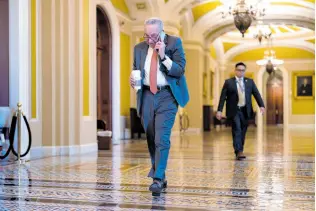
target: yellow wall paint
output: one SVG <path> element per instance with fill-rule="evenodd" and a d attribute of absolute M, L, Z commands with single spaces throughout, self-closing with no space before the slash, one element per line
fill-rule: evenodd
<path fill-rule="evenodd" d="M 239 43 L 235 43 L 225 42 L 223 43 L 224 51 L 225 53 L 232 48 L 238 45 L 239 45 Z"/>
<path fill-rule="evenodd" d="M 295 26 L 286 26 L 289 28 L 295 31 L 301 31 L 301 29 Z"/>
<path fill-rule="evenodd" d="M 201 17 L 211 11 L 215 9 L 219 6 L 223 4 L 219 3 L 221 2 L 217 0 L 215 1 L 210 2 L 203 4 L 201 4 L 193 8 L 192 7 L 192 12 L 194 19 L 194 21 L 196 21 Z"/>
<path fill-rule="evenodd" d="M 82 36 L 83 42 L 83 91 L 83 116 L 89 116 L 89 103 L 90 99 L 89 94 L 90 96 L 89 85 L 89 72 L 90 74 L 89 67 L 89 18 L 89 0 L 83 0 L 83 16 L 82 21 L 83 19 L 83 25 L 82 30 L 83 28 L 83 38 Z"/>
<path fill-rule="evenodd" d="M 36 33 L 36 8 L 37 10 L 36 4 L 36 0 L 31 0 L 31 117 L 36 119 L 37 115 L 37 71 L 36 66 L 37 60 L 36 55 L 37 51 L 36 46 L 36 38 L 37 40 Z"/>
<path fill-rule="evenodd" d="M 217 58 L 216 51 L 216 50 L 213 44 L 212 44 L 210 49 L 210 53 L 212 58 L 215 59 Z"/>
<path fill-rule="evenodd" d="M 271 26 L 269 27 L 273 35 L 274 34 L 276 33 L 275 29 Z"/>
<path fill-rule="evenodd" d="M 285 28 L 284 29 L 281 25 L 280 27 L 277 28 L 281 31 L 279 32 L 285 33 L 289 32 L 289 30 Z"/>
<path fill-rule="evenodd" d="M 183 37 L 183 28 L 181 27 L 179 31 L 179 35 L 182 39 Z"/>
<path fill-rule="evenodd" d="M 309 40 L 305 40 L 312 43 L 315 44 L 315 39 L 311 39 Z"/>
<path fill-rule="evenodd" d="M 124 0 L 111 0 L 111 2 L 115 8 L 121 11 L 126 14 L 130 13 L 129 12 L 128 8 Z"/>
<path fill-rule="evenodd" d="M 276 53 L 276 57 L 280 59 L 314 59 L 315 57 L 314 53 L 301 49 L 296 48 L 284 47 L 274 47 L 273 49 Z M 261 49 L 256 49 L 244 52 L 232 58 L 232 61 L 236 62 L 241 61 L 247 61 L 263 59 L 265 48 L 259 48 Z"/>
<path fill-rule="evenodd" d="M 245 73 L 245 77 L 252 79 L 254 79 L 254 74 L 255 73 L 246 71 Z M 231 78 L 235 76 L 235 72 L 233 70 L 231 73 L 230 71 L 229 77 Z"/>
<path fill-rule="evenodd" d="M 131 44 L 130 40 L 130 36 L 126 34 L 121 32 L 120 35 L 120 58 L 121 62 L 120 64 L 121 68 L 120 77 L 120 81 L 121 97 L 120 95 L 121 101 L 121 106 L 120 110 L 122 116 L 127 116 L 129 115 L 130 103 L 130 88 L 128 84 L 129 84 L 129 77 L 131 70 L 131 66 L 130 62 L 131 54 L 130 44 Z"/>
<path fill-rule="evenodd" d="M 295 96 L 295 77 L 296 79 L 295 74 L 305 74 L 310 75 L 315 74 L 315 71 L 299 71 L 295 72 L 292 72 L 292 114 L 295 115 L 311 115 L 315 114 L 315 99 L 296 99 Z M 316 85 L 314 84 L 313 84 L 314 86 Z"/>

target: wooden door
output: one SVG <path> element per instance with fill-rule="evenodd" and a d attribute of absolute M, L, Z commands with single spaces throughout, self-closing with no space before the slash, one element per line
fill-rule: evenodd
<path fill-rule="evenodd" d="M 272 124 L 276 125 L 277 124 L 283 124 L 283 85 L 282 81 L 273 79 L 269 82 L 267 84 L 267 124 Z"/>
<path fill-rule="evenodd" d="M 7 0 L 0 0 L 0 107 L 8 107 L 9 105 L 9 1 Z"/>
<path fill-rule="evenodd" d="M 97 67 L 97 119 L 105 121 L 107 130 L 112 130 L 112 96 L 111 67 L 111 48 L 112 50 L 111 41 L 110 24 L 105 12 L 101 8 L 97 7 Z"/>

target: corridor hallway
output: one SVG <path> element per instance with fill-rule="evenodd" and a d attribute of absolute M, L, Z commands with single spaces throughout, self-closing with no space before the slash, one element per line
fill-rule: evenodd
<path fill-rule="evenodd" d="M 314 210 L 315 200 L 315 188 L 314 159 L 315 155 L 314 130 L 310 129 L 293 129 L 286 131 L 279 127 L 271 127 L 264 129 L 263 133 L 257 133 L 256 127 L 250 127 L 247 136 L 245 151 L 247 159 L 243 161 L 235 161 L 233 154 L 230 128 L 214 129 L 209 133 L 198 135 L 187 134 L 181 138 L 177 135 L 172 137 L 171 152 L 167 170 L 168 187 L 162 197 L 152 197 L 147 187 L 152 183 L 146 176 L 150 168 L 150 162 L 146 142 L 142 140 L 127 141 L 119 145 L 115 145 L 111 151 L 99 151 L 99 155 L 93 154 L 78 156 L 49 157 L 28 162 L 19 169 L 17 165 L 10 165 L 0 166 L 1 199 L 0 210 L 96 210 L 243 210 Z"/>

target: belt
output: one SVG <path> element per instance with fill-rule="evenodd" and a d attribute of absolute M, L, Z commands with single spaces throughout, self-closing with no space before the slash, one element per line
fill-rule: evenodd
<path fill-rule="evenodd" d="M 238 109 L 241 110 L 247 107 L 245 106 L 237 106 Z"/>
<path fill-rule="evenodd" d="M 160 91 L 166 89 L 170 89 L 170 86 L 169 85 L 166 85 L 162 86 L 157 86 L 157 90 Z M 150 86 L 144 85 L 143 84 L 143 88 L 149 90 L 150 90 Z"/>

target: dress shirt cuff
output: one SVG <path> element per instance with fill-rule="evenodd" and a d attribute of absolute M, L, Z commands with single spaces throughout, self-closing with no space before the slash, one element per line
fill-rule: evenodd
<path fill-rule="evenodd" d="M 172 66 L 172 61 L 169 57 L 165 55 L 165 57 L 166 59 L 162 62 L 165 66 L 167 69 L 168 70 L 170 70 Z"/>

